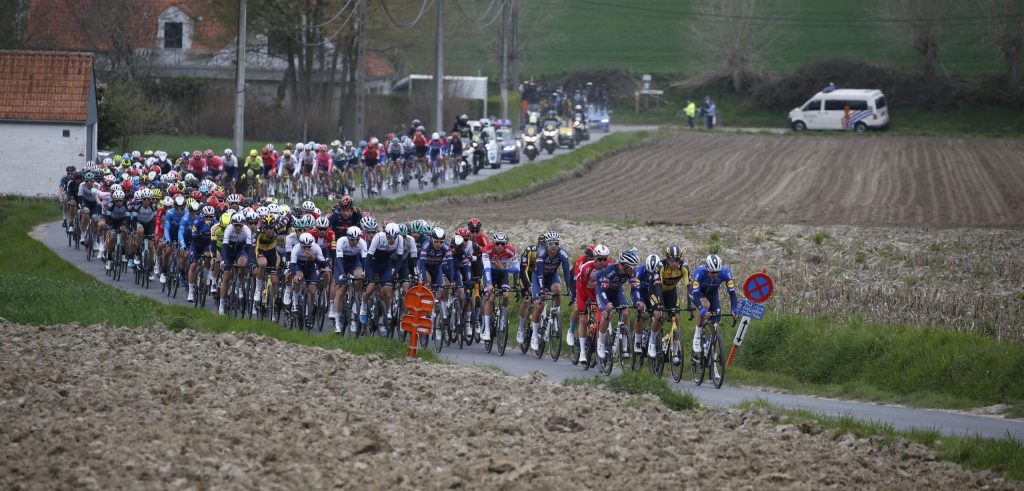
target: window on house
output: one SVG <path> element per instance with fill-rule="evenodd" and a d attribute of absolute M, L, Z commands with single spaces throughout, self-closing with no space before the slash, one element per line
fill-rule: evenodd
<path fill-rule="evenodd" d="M 181 49 L 183 45 L 183 23 L 179 22 L 164 22 L 164 49 Z"/>
<path fill-rule="evenodd" d="M 66 138 L 69 138 L 70 136 L 70 130 L 65 129 L 65 130 L 62 131 L 62 136 Z"/>

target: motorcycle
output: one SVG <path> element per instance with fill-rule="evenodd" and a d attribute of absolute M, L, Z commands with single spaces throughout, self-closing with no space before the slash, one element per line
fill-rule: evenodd
<path fill-rule="evenodd" d="M 558 146 L 558 127 L 552 122 L 550 122 L 545 124 L 542 134 L 543 137 L 542 144 L 543 149 L 550 155 L 555 151 Z"/>
<path fill-rule="evenodd" d="M 465 151 L 458 159 L 458 166 L 457 170 L 460 180 L 466 179 L 470 172 L 470 166 L 466 159 Z"/>
<path fill-rule="evenodd" d="M 539 155 L 538 140 L 539 136 L 538 136 L 536 128 L 531 126 L 527 128 L 527 129 L 523 136 L 523 150 L 529 161 L 533 161 Z"/>
<path fill-rule="evenodd" d="M 484 167 L 486 160 L 486 150 L 483 144 L 477 135 L 472 138 L 471 148 L 472 154 L 472 170 L 473 174 L 478 174 L 480 170 Z"/>
<path fill-rule="evenodd" d="M 577 144 L 590 139 L 589 129 L 585 120 L 581 114 L 576 114 L 574 118 L 573 125 L 576 140 Z"/>

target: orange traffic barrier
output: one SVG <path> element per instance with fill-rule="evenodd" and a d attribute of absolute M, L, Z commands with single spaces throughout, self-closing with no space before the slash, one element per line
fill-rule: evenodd
<path fill-rule="evenodd" d="M 434 308 L 435 300 L 432 292 L 427 288 L 421 285 L 416 285 L 409 289 L 405 296 L 404 302 L 406 313 L 402 318 L 401 329 L 410 333 L 408 357 L 415 357 L 418 345 L 419 334 L 429 336 L 432 332 L 432 323 L 430 316 Z"/>

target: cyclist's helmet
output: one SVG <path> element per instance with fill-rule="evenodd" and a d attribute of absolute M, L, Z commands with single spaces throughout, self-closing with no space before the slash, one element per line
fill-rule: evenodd
<path fill-rule="evenodd" d="M 316 208 L 315 204 L 311 201 L 306 201 L 302 203 L 301 207 L 304 212 L 313 212 Z"/>
<path fill-rule="evenodd" d="M 371 216 L 365 216 L 361 219 L 360 224 L 361 228 L 368 231 L 376 231 L 378 225 L 376 219 Z"/>
<path fill-rule="evenodd" d="M 712 254 L 707 256 L 705 260 L 705 264 L 707 271 L 712 272 L 719 272 L 723 269 L 723 264 L 722 260 L 717 254 Z"/>
<path fill-rule="evenodd" d="M 470 234 L 470 232 L 468 228 L 463 227 L 458 229 L 457 230 L 457 235 L 458 235 L 466 239 L 468 239 Z"/>
<path fill-rule="evenodd" d="M 341 146 L 341 144 L 340 140 L 333 140 L 330 145 L 332 146 L 330 147 L 337 147 Z"/>
<path fill-rule="evenodd" d="M 404 223 L 400 223 L 399 226 L 400 234 L 404 236 L 408 234 L 409 233 L 409 229 L 408 225 Z"/>
<path fill-rule="evenodd" d="M 675 245 L 670 245 L 665 248 L 664 253 L 667 259 L 675 260 L 677 261 L 681 261 L 681 251 L 679 247 Z"/>
<path fill-rule="evenodd" d="M 431 236 L 432 240 L 445 240 L 445 233 L 444 229 L 440 227 L 437 227 L 432 229 Z"/>
<path fill-rule="evenodd" d="M 230 204 L 236 204 L 241 203 L 242 199 L 241 195 L 237 194 L 232 194 L 227 197 L 227 202 Z"/>
<path fill-rule="evenodd" d="M 547 239 L 547 235 L 546 234 L 542 234 L 540 235 L 539 235 L 537 240 L 538 246 L 544 246 L 546 243 Z"/>
<path fill-rule="evenodd" d="M 397 223 L 388 223 L 384 228 L 385 233 L 388 238 L 392 238 L 396 237 L 401 233 L 401 229 Z"/>
<path fill-rule="evenodd" d="M 112 199 L 115 200 L 124 200 L 125 198 L 125 194 L 123 190 L 119 189 L 115 189 L 112 194 Z"/>
<path fill-rule="evenodd" d="M 605 245 L 601 244 L 597 244 L 594 248 L 594 252 L 595 258 L 599 257 L 606 258 L 610 255 L 610 249 Z"/>
<path fill-rule="evenodd" d="M 318 216 L 322 215 L 321 210 L 317 207 L 315 207 L 313 213 Z"/>
<path fill-rule="evenodd" d="M 279 205 L 275 203 L 273 203 L 269 205 L 268 204 L 267 209 L 269 214 L 275 214 L 273 215 L 279 214 L 281 213 L 281 209 Z"/>
<path fill-rule="evenodd" d="M 257 211 L 257 216 L 262 218 L 269 214 L 269 211 L 268 207 L 262 206 L 258 208 L 257 207 L 256 213 Z"/>
<path fill-rule="evenodd" d="M 321 216 L 316 220 L 315 224 L 316 228 L 323 230 L 327 230 L 330 226 L 329 222 L 327 218 L 323 216 Z"/>
<path fill-rule="evenodd" d="M 353 145 L 352 141 L 350 140 L 346 140 L 344 144 L 347 147 L 352 147 Z"/>
<path fill-rule="evenodd" d="M 652 254 L 647 257 L 645 262 L 648 272 L 654 273 L 660 270 L 662 266 L 662 262 L 660 257 L 656 254 Z"/>
<path fill-rule="evenodd" d="M 482 223 L 479 218 L 473 217 L 468 221 L 468 227 L 470 231 L 475 232 L 479 232 L 482 227 Z"/>
<path fill-rule="evenodd" d="M 586 248 L 584 252 L 586 257 L 589 259 L 593 259 L 594 255 L 594 252 L 595 244 L 589 244 Z"/>
<path fill-rule="evenodd" d="M 495 232 L 492 236 L 492 240 L 494 244 L 508 244 L 508 235 L 504 232 L 500 232 Z"/>
<path fill-rule="evenodd" d="M 465 123 L 468 122 L 468 115 L 466 114 L 461 114 L 458 119 L 461 123 Z"/>
<path fill-rule="evenodd" d="M 240 212 L 235 212 L 231 217 L 231 222 L 236 225 L 244 223 L 245 219 L 244 215 Z"/>
<path fill-rule="evenodd" d="M 245 218 L 247 222 L 254 222 L 258 220 L 258 216 L 256 212 L 251 209 L 246 209 L 244 213 Z"/>
<path fill-rule="evenodd" d="M 559 245 L 560 239 L 560 234 L 552 229 L 551 231 L 547 232 L 546 237 L 546 244 L 550 246 L 555 246 Z"/>
<path fill-rule="evenodd" d="M 179 194 L 174 197 L 174 204 L 176 207 L 180 207 L 184 206 L 185 202 L 185 197 Z"/>
<path fill-rule="evenodd" d="M 66 169 L 66 173 L 73 173 L 76 171 L 76 167 L 74 166 L 67 166 Z"/>
<path fill-rule="evenodd" d="M 202 213 L 204 217 L 214 217 L 216 213 L 216 209 L 212 206 L 208 205 L 202 208 Z"/>
<path fill-rule="evenodd" d="M 314 241 L 314 237 L 309 233 L 302 233 L 299 238 L 299 242 L 302 247 L 311 247 Z"/>
<path fill-rule="evenodd" d="M 356 226 L 351 226 L 347 229 L 346 234 L 349 238 L 354 240 L 358 240 L 362 234 L 362 230 Z"/>
<path fill-rule="evenodd" d="M 453 244 L 457 247 L 461 247 L 465 243 L 465 239 L 461 236 L 456 234 L 453 238 Z"/>
<path fill-rule="evenodd" d="M 422 123 L 420 119 L 416 118 L 414 118 L 411 123 L 411 126 L 416 127 L 420 126 Z"/>
<path fill-rule="evenodd" d="M 619 263 L 631 267 L 635 267 L 639 265 L 640 261 L 639 257 L 634 251 L 630 250 L 626 250 L 621 253 L 619 257 Z"/>
<path fill-rule="evenodd" d="M 433 132 L 435 133 L 432 133 L 431 137 L 433 140 L 437 140 L 440 139 L 440 134 L 437 132 Z"/>

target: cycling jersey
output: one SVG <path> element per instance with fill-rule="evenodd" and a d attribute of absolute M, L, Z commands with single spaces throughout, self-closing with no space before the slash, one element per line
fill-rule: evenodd
<path fill-rule="evenodd" d="M 720 286 L 725 283 L 730 299 L 730 307 L 736 306 L 737 300 L 734 282 L 731 276 L 731 272 L 728 267 L 723 267 L 716 278 L 712 278 L 705 265 L 697 268 L 694 272 L 691 283 L 691 298 L 695 304 L 700 304 L 700 298 L 707 298 L 711 304 L 711 310 L 715 311 L 720 309 L 718 294 Z"/>
<path fill-rule="evenodd" d="M 417 264 L 417 268 L 422 282 L 427 283 L 427 274 L 430 274 L 431 285 L 440 286 L 442 282 L 442 277 L 447 277 L 451 283 L 454 279 L 453 260 L 451 251 L 447 244 L 441 244 L 440 248 L 434 248 L 433 244 L 428 244 L 420 250 Z"/>
<path fill-rule="evenodd" d="M 285 156 L 287 157 L 282 157 L 278 166 L 281 175 L 289 175 L 294 174 L 298 165 L 298 161 L 295 156 Z"/>
<path fill-rule="evenodd" d="M 636 269 L 634 275 L 634 283 L 635 287 L 631 289 L 631 297 L 634 303 L 644 302 L 647 307 L 651 308 L 662 303 L 662 282 L 660 272 L 649 270 L 646 264 L 641 264 Z"/>
<path fill-rule="evenodd" d="M 240 253 L 246 253 L 248 256 L 248 246 L 252 243 L 253 239 L 251 230 L 243 224 L 240 227 L 233 224 L 224 229 L 224 233 L 222 241 L 221 256 L 224 261 L 229 263 L 233 263 Z"/>
<path fill-rule="evenodd" d="M 313 233 L 316 243 L 325 254 L 326 257 L 333 259 L 334 252 L 336 245 L 336 241 L 334 232 L 328 228 L 326 231 L 317 231 Z"/>
<path fill-rule="evenodd" d="M 687 285 L 688 281 L 689 272 L 687 264 L 684 261 L 678 268 L 669 267 L 666 263 L 661 272 L 661 278 L 664 292 L 675 288 L 680 281 Z"/>
<path fill-rule="evenodd" d="M 309 247 L 304 247 L 300 244 L 295 245 L 291 250 L 289 267 L 290 273 L 295 274 L 301 270 L 303 273 L 303 279 L 306 284 L 319 282 L 319 269 L 325 267 L 328 263 L 319 246 L 314 243 Z"/>
<path fill-rule="evenodd" d="M 347 229 L 353 226 L 358 226 L 362 218 L 362 213 L 357 209 L 353 209 L 351 214 L 348 218 L 342 217 L 342 212 L 337 205 L 327 217 L 331 228 L 334 232 L 336 237 L 343 237 L 347 233 Z"/>
<path fill-rule="evenodd" d="M 180 223 L 185 214 L 184 208 L 173 208 L 165 212 L 163 220 L 164 241 L 169 244 L 174 243 L 178 238 Z"/>
<path fill-rule="evenodd" d="M 185 214 L 181 220 L 178 229 L 178 241 L 182 249 L 187 249 L 191 243 L 192 235 L 192 227 L 194 219 L 193 212 L 190 210 L 185 212 Z"/>
<path fill-rule="evenodd" d="M 533 245 L 527 247 L 520 260 L 519 270 L 520 286 L 525 289 L 525 288 L 532 287 L 533 275 L 536 262 L 537 252 L 537 247 Z"/>
<path fill-rule="evenodd" d="M 212 236 L 212 228 L 215 224 L 212 220 L 208 222 L 202 218 L 192 224 L 191 229 L 191 236 L 190 257 L 194 260 L 198 260 L 199 257 L 211 250 L 213 237 Z"/>
<path fill-rule="evenodd" d="M 267 252 L 277 249 L 278 241 L 277 230 L 271 227 L 263 226 L 260 230 L 256 237 L 255 245 L 256 251 Z"/>
<path fill-rule="evenodd" d="M 499 286 L 508 286 L 507 278 L 507 274 L 517 274 L 519 271 L 519 267 L 516 261 L 516 252 L 515 248 L 507 244 L 499 248 L 492 244 L 486 246 L 481 253 L 481 256 L 484 269 L 485 286 L 492 286 L 493 283 L 498 283 Z M 503 281 L 496 281 L 492 283 L 492 276 Z"/>
<path fill-rule="evenodd" d="M 558 271 L 561 267 L 562 274 L 568 284 L 570 295 L 574 295 L 575 287 L 571 280 L 572 276 L 570 269 L 570 262 L 568 254 L 563 248 L 559 248 L 558 251 L 552 254 L 546 247 L 538 251 L 535 263 L 535 267 L 538 274 L 533 275 L 532 282 L 533 292 L 533 296 L 535 300 L 539 298 L 542 290 L 550 289 L 553 284 L 560 283 L 558 276 Z"/>
<path fill-rule="evenodd" d="M 599 309 L 604 310 L 605 306 L 611 303 L 613 307 L 627 306 L 627 299 L 623 290 L 623 286 L 633 281 L 633 276 L 626 273 L 621 269 L 619 264 L 611 264 L 597 273 L 596 278 L 596 292 L 598 300 Z"/>

